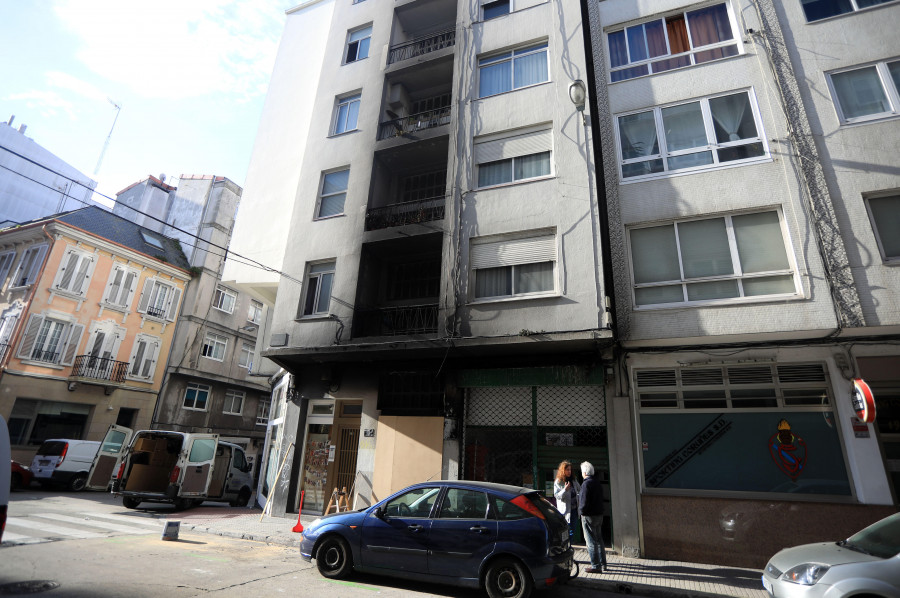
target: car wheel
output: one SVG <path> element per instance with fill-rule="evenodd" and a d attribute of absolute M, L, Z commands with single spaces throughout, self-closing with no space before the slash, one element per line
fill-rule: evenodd
<path fill-rule="evenodd" d="M 194 505 L 194 500 L 187 498 L 176 498 L 174 504 L 175 510 L 180 511 L 186 510 L 190 508 Z"/>
<path fill-rule="evenodd" d="M 250 499 L 251 493 L 249 489 L 245 487 L 239 493 L 235 500 L 231 502 L 231 506 L 236 507 L 246 507 L 248 504 Z"/>
<path fill-rule="evenodd" d="M 22 486 L 22 479 L 21 474 L 17 473 L 12 473 L 11 477 L 10 490 L 14 491 L 20 489 Z"/>
<path fill-rule="evenodd" d="M 128 509 L 136 509 L 140 505 L 141 501 L 140 499 L 132 497 L 123 497 L 123 506 Z"/>
<path fill-rule="evenodd" d="M 70 491 L 77 492 L 84 490 L 86 486 L 87 478 L 87 474 L 79 474 L 72 477 L 68 483 L 68 488 Z"/>
<path fill-rule="evenodd" d="M 332 579 L 339 579 L 347 577 L 352 570 L 352 557 L 349 546 L 345 540 L 338 536 L 331 536 L 325 538 L 316 553 L 316 562 L 318 570 L 324 577 Z"/>
<path fill-rule="evenodd" d="M 532 593 L 533 583 L 529 573 L 520 562 L 507 558 L 500 558 L 489 565 L 485 575 L 484 587 L 489 598 L 527 598 Z"/>

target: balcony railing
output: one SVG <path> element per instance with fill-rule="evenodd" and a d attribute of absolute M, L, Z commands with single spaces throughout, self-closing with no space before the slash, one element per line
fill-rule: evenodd
<path fill-rule="evenodd" d="M 370 208 L 366 214 L 365 229 L 368 231 L 412 224 L 444 219 L 446 198 L 441 197 L 424 200 L 400 203 L 376 208 Z"/>
<path fill-rule="evenodd" d="M 72 373 L 72 377 L 85 378 L 107 381 L 118 383 L 124 382 L 128 366 L 127 362 L 116 361 L 108 358 L 96 357 L 89 355 L 81 355 L 76 357 Z"/>
<path fill-rule="evenodd" d="M 165 314 L 165 309 L 149 306 L 148 306 L 146 311 L 147 315 L 152 317 L 159 318 L 163 318 Z"/>
<path fill-rule="evenodd" d="M 31 355 L 31 360 L 36 361 L 50 363 L 57 363 L 59 359 L 60 354 L 58 352 L 54 352 L 42 350 L 34 350 Z"/>
<path fill-rule="evenodd" d="M 403 135 L 427 129 L 449 124 L 451 119 L 451 108 L 449 106 L 441 108 L 422 112 L 380 123 L 377 138 L 381 140 Z"/>
<path fill-rule="evenodd" d="M 2 363 L 4 359 L 9 348 L 9 345 L 6 343 L 0 343 L 0 363 Z"/>
<path fill-rule="evenodd" d="M 455 29 L 445 31 L 414 39 L 408 42 L 391 47 L 389 53 L 387 64 L 389 65 L 395 62 L 415 57 L 455 45 Z"/>
<path fill-rule="evenodd" d="M 388 336 L 435 333 L 438 328 L 438 304 L 426 304 L 424 305 L 374 308 L 357 310 L 355 315 L 361 336 Z"/>

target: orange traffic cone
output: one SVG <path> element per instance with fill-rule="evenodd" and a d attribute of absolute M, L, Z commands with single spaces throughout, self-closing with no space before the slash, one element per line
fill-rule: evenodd
<path fill-rule="evenodd" d="M 302 533 L 304 528 L 299 518 L 302 516 L 302 507 L 305 491 L 301 491 L 301 495 L 300 504 L 298 510 L 298 521 L 296 525 L 292 529 L 293 532 Z"/>

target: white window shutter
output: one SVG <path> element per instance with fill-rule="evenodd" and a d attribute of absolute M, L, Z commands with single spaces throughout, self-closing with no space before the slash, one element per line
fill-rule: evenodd
<path fill-rule="evenodd" d="M 155 367 L 159 350 L 159 342 L 154 342 L 152 343 L 148 343 L 147 351 L 145 353 L 145 358 L 141 373 L 141 377 L 143 377 L 152 380 L 155 371 Z"/>
<path fill-rule="evenodd" d="M 137 311 L 141 313 L 146 313 L 150 298 L 150 296 L 155 280 L 151 278 L 145 280 L 142 290 Z"/>
<path fill-rule="evenodd" d="M 167 305 L 166 316 L 166 320 L 173 322 L 176 318 L 180 296 L 182 292 L 180 288 L 174 287 L 173 288 L 169 298 L 169 304 Z"/>
<path fill-rule="evenodd" d="M 12 334 L 18 320 L 18 315 L 12 315 L 5 318 L 0 326 L 0 344 L 8 344 L 8 341 Z"/>
<path fill-rule="evenodd" d="M 136 337 L 133 346 L 129 362 L 128 372 L 131 376 L 136 377 L 140 375 L 141 367 L 144 353 L 146 352 L 146 342 L 140 337 Z"/>
<path fill-rule="evenodd" d="M 47 245 L 40 245 L 38 248 L 35 256 L 27 273 L 24 273 L 26 277 L 26 284 L 33 283 L 39 270 L 42 265 L 45 254 L 46 255 L 48 247 Z"/>
<path fill-rule="evenodd" d="M 0 287 L 2 287 L 5 281 L 16 255 L 15 251 L 10 251 L 10 252 L 0 255 Z"/>
<path fill-rule="evenodd" d="M 552 146 L 552 137 L 550 129 L 546 129 L 482 142 L 475 141 L 474 149 L 475 163 L 479 164 L 549 151 Z"/>
<path fill-rule="evenodd" d="M 114 266 L 111 271 L 103 296 L 105 302 L 115 304 L 117 303 L 119 292 L 125 272 L 120 266 Z"/>
<path fill-rule="evenodd" d="M 96 254 L 82 256 L 82 260 L 74 283 L 72 287 L 72 292 L 82 295 L 86 295 L 88 287 L 89 287 L 96 262 Z"/>
<path fill-rule="evenodd" d="M 60 365 L 72 365 L 74 362 L 77 350 L 79 344 L 85 327 L 83 324 L 78 323 L 71 325 L 71 330 L 68 339 L 68 341 L 63 351 L 63 357 Z"/>
<path fill-rule="evenodd" d="M 44 316 L 37 314 L 32 314 L 28 322 L 17 356 L 23 359 L 30 359 L 38 333 L 44 320 Z"/>
<path fill-rule="evenodd" d="M 127 308 L 130 307 L 138 282 L 138 274 L 133 271 L 127 271 L 120 296 L 122 298 L 120 304 Z"/>
<path fill-rule="evenodd" d="M 470 268 L 475 269 L 490 268 L 552 261 L 556 261 L 557 257 L 556 239 L 554 235 L 546 235 L 546 236 L 511 239 L 487 243 L 479 243 L 471 245 L 471 259 Z"/>
<path fill-rule="evenodd" d="M 77 267 L 78 260 L 78 256 L 72 249 L 68 249 L 64 255 L 60 263 L 60 267 L 56 275 L 53 287 L 59 289 L 68 290 L 73 274 Z"/>
<path fill-rule="evenodd" d="M 126 329 L 122 327 L 116 326 L 114 329 L 114 338 L 110 347 L 110 358 L 114 360 L 117 359 L 120 346 L 126 334 Z"/>

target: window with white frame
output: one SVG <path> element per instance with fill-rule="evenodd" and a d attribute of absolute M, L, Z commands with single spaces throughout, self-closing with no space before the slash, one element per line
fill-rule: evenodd
<path fill-rule="evenodd" d="M 233 312 L 237 297 L 236 293 L 226 288 L 219 285 L 215 289 L 213 301 L 213 307 L 221 311 L 231 314 Z"/>
<path fill-rule="evenodd" d="M 183 403 L 183 409 L 193 410 L 206 411 L 211 391 L 211 386 L 195 383 L 188 383 L 186 387 Z"/>
<path fill-rule="evenodd" d="M 542 43 L 491 55 L 478 60 L 479 82 L 479 98 L 482 98 L 549 81 L 548 56 L 548 43 Z"/>
<path fill-rule="evenodd" d="M 11 267 L 16 255 L 16 251 L 7 251 L 9 252 L 0 253 L 0 288 L 2 288 L 11 269 Z"/>
<path fill-rule="evenodd" d="M 97 368 L 101 371 L 109 371 L 112 366 L 111 361 L 117 358 L 120 345 L 126 334 L 126 329 L 118 325 L 110 319 L 102 322 L 92 322 L 87 342 L 83 354 L 90 356 L 89 367 Z"/>
<path fill-rule="evenodd" d="M 306 286 L 301 304 L 300 316 L 327 315 L 329 311 L 331 292 L 335 271 L 335 261 L 318 263 L 308 265 L 308 272 L 305 280 Z"/>
<path fill-rule="evenodd" d="M 227 338 L 223 336 L 207 331 L 201 351 L 201 356 L 218 361 L 224 361 L 227 345 Z"/>
<path fill-rule="evenodd" d="M 607 34 L 609 48 L 611 81 L 615 82 L 737 55 L 740 49 L 734 32 L 738 30 L 727 3 L 721 3 L 633 25 Z"/>
<path fill-rule="evenodd" d="M 248 313 L 248 321 L 256 324 L 260 324 L 263 308 L 263 304 L 259 301 L 251 299 L 249 308 Z"/>
<path fill-rule="evenodd" d="M 620 115 L 616 119 L 619 142 L 620 166 L 623 179 L 664 176 L 670 173 L 696 171 L 767 158 L 768 152 L 754 95 L 748 91 L 717 96 Z"/>
<path fill-rule="evenodd" d="M 151 335 L 143 334 L 138 334 L 135 338 L 130 357 L 127 377 L 133 379 L 145 381 L 151 381 L 154 376 L 156 368 L 157 358 L 161 342 L 159 338 Z"/>
<path fill-rule="evenodd" d="M 47 252 L 48 248 L 47 244 L 32 246 L 24 251 L 13 276 L 9 288 L 26 286 L 32 284 L 35 280 L 41 267 L 42 262 Z"/>
<path fill-rule="evenodd" d="M 829 84 L 841 122 L 846 124 L 895 116 L 900 112 L 900 60 L 880 62 L 861 67 L 828 73 Z"/>
<path fill-rule="evenodd" d="M 86 292 L 96 260 L 96 255 L 73 248 L 66 250 L 62 259 L 53 284 L 53 290 L 68 295 L 83 296 Z"/>
<path fill-rule="evenodd" d="M 84 325 L 43 314 L 33 314 L 28 321 L 17 356 L 24 360 L 60 365 L 72 365 L 84 330 Z"/>
<path fill-rule="evenodd" d="M 252 368 L 254 354 L 253 353 L 254 346 L 252 344 L 244 342 L 242 345 L 239 357 L 239 366 L 242 367 L 247 368 L 248 370 Z"/>
<path fill-rule="evenodd" d="M 245 394 L 244 392 L 229 389 L 226 391 L 224 400 L 223 409 L 223 414 L 241 415 Z"/>
<path fill-rule="evenodd" d="M 743 299 L 756 299 L 768 297 L 786 297 L 798 294 L 797 279 L 786 241 L 786 231 L 779 211 L 772 210 L 710 218 L 678 221 L 664 225 L 630 228 L 629 233 L 635 303 L 636 307 L 666 306 L 693 303 L 720 303 Z"/>
<path fill-rule="evenodd" d="M 512 10 L 512 0 L 491 0 L 486 2 L 482 2 L 482 19 L 485 21 L 509 14 Z"/>
<path fill-rule="evenodd" d="M 127 309 L 131 304 L 137 285 L 140 273 L 136 270 L 127 267 L 123 264 L 116 263 L 113 267 L 104 294 L 104 302 L 109 306 Z"/>
<path fill-rule="evenodd" d="M 144 283 L 137 311 L 150 317 L 172 321 L 176 319 L 181 290 L 169 282 L 154 278 L 148 278 Z"/>
<path fill-rule="evenodd" d="M 803 9 L 808 22 L 812 22 L 838 15 L 852 12 L 890 2 L 893 0 L 800 0 Z"/>
<path fill-rule="evenodd" d="M 264 426 L 268 424 L 268 419 L 271 402 L 269 399 L 260 398 L 258 402 L 257 410 L 256 425 L 262 425 Z"/>
<path fill-rule="evenodd" d="M 884 260 L 892 262 L 900 261 L 900 194 L 870 197 L 866 201 L 874 231 Z"/>
<path fill-rule="evenodd" d="M 323 173 L 321 186 L 317 204 L 316 218 L 321 219 L 343 214 L 349 178 L 350 169 L 343 169 L 338 171 Z"/>
<path fill-rule="evenodd" d="M 337 135 L 351 131 L 356 130 L 357 126 L 361 97 L 361 92 L 336 98 L 334 121 L 332 128 L 332 134 Z"/>
<path fill-rule="evenodd" d="M 344 64 L 350 63 L 367 58 L 369 54 L 370 41 L 372 33 L 372 25 L 351 31 L 348 34 L 346 49 L 344 56 Z"/>
<path fill-rule="evenodd" d="M 556 288 L 557 243 L 555 233 L 544 231 L 538 234 L 472 239 L 470 246 L 470 267 L 473 273 L 473 291 L 471 295 L 475 300 L 479 300 L 553 294 Z"/>
<path fill-rule="evenodd" d="M 551 128 L 486 136 L 474 140 L 474 157 L 477 169 L 477 187 L 482 188 L 543 177 L 551 175 L 551 157 L 552 139 Z"/>

